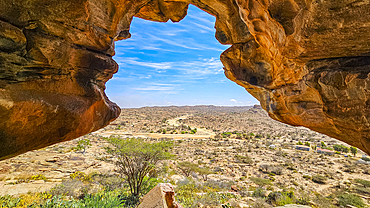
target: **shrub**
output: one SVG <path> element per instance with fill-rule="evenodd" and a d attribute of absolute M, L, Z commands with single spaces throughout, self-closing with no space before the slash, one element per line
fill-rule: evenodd
<path fill-rule="evenodd" d="M 71 174 L 70 173 L 70 178 L 72 179 L 76 179 L 82 181 L 90 181 L 92 180 L 90 175 L 84 174 L 86 173 L 79 171 L 77 171 L 75 172 Z"/>
<path fill-rule="evenodd" d="M 370 181 L 365 180 L 361 179 L 355 179 L 355 182 L 360 184 L 364 186 L 365 187 L 370 187 Z"/>
<path fill-rule="evenodd" d="M 347 153 L 350 151 L 350 148 L 346 147 L 347 146 L 335 144 L 333 147 L 334 150 L 342 152 Z"/>
<path fill-rule="evenodd" d="M 321 146 L 322 148 L 326 147 L 326 145 L 322 140 L 321 142 Z"/>
<path fill-rule="evenodd" d="M 361 187 L 357 187 L 359 186 L 355 187 L 354 186 L 354 191 L 358 193 L 363 194 L 370 195 L 370 189 L 369 188 Z"/>
<path fill-rule="evenodd" d="M 237 162 L 241 163 L 252 164 L 253 162 L 253 161 L 248 155 L 244 156 L 240 155 L 235 155 L 235 157 L 237 161 Z"/>
<path fill-rule="evenodd" d="M 210 183 L 208 182 L 202 185 L 201 184 L 197 184 L 191 179 L 186 179 L 179 182 L 175 188 L 176 196 L 175 194 L 176 199 L 179 203 L 185 207 L 197 207 L 199 202 L 205 206 L 210 206 L 215 207 L 213 206 L 219 205 L 226 202 L 231 198 L 235 198 L 234 194 L 226 193 L 217 193 L 218 189 L 217 190 L 207 186 Z M 198 195 L 198 193 L 202 192 L 202 195 Z"/>
<path fill-rule="evenodd" d="M 317 204 L 319 206 L 317 207 L 324 208 L 337 208 L 337 206 L 334 206 L 332 201 L 333 200 L 328 197 L 324 197 L 319 194 L 316 194 L 316 196 L 313 200 L 313 202 Z"/>
<path fill-rule="evenodd" d="M 60 184 L 51 189 L 48 193 L 53 196 L 69 196 L 80 199 L 84 198 L 84 196 L 89 192 L 87 191 L 91 189 L 91 185 L 89 184 L 84 183 L 81 181 L 77 179 L 67 179 L 69 180 L 65 180 Z"/>
<path fill-rule="evenodd" d="M 325 184 L 327 180 L 328 179 L 324 176 L 318 175 L 316 175 L 312 177 L 312 181 L 316 183 L 323 184 Z"/>
<path fill-rule="evenodd" d="M 281 167 L 275 167 L 271 169 L 271 173 L 273 173 L 277 175 L 282 175 L 284 171 L 285 170 Z"/>
<path fill-rule="evenodd" d="M 347 207 L 345 206 L 350 205 L 361 208 L 365 207 L 365 205 L 362 200 L 362 198 L 356 195 L 352 194 L 343 194 L 338 196 L 340 206 Z"/>
<path fill-rule="evenodd" d="M 252 196 L 258 198 L 262 198 L 266 197 L 266 195 L 265 191 L 261 188 L 257 188 L 253 193 Z"/>
<path fill-rule="evenodd" d="M 272 185 L 271 181 L 267 179 L 252 177 L 250 177 L 250 180 L 256 184 L 262 187 L 268 185 Z"/>
<path fill-rule="evenodd" d="M 17 198 L 7 195 L 5 196 L 0 196 L 0 206 L 1 208 L 4 207 L 4 208 L 11 207 L 17 207 L 22 206 L 21 198 Z"/>
<path fill-rule="evenodd" d="M 193 203 L 195 199 L 197 196 L 198 189 L 196 187 L 195 183 L 191 182 L 188 183 L 178 184 L 176 188 L 175 187 L 176 196 L 175 196 L 177 201 L 182 205 L 185 207 L 190 207 Z"/>
<path fill-rule="evenodd" d="M 32 180 L 42 180 L 46 181 L 48 179 L 42 174 L 37 174 L 39 175 L 35 175 L 30 178 Z"/>
<path fill-rule="evenodd" d="M 232 181 L 227 181 L 223 180 L 219 181 L 213 180 L 206 180 L 208 181 L 203 184 L 203 186 L 205 186 L 211 188 L 216 191 L 220 191 L 225 190 L 223 191 L 230 190 L 231 188 L 231 186 L 235 183 Z"/>
<path fill-rule="evenodd" d="M 196 172 L 198 168 L 198 165 L 190 162 L 189 161 L 185 161 L 183 162 L 179 162 L 176 167 L 187 177 L 189 177 L 192 172 Z"/>
<path fill-rule="evenodd" d="M 113 190 L 118 189 L 123 187 L 123 184 L 124 180 L 119 176 L 115 175 L 96 174 L 92 176 L 92 181 L 101 185 L 102 185 L 105 190 Z"/>
<path fill-rule="evenodd" d="M 77 200 L 73 198 L 66 198 L 62 196 L 55 196 L 41 204 L 41 207 L 46 208 L 56 208 L 56 207 L 60 208 L 83 207 L 96 207 L 103 208 L 118 207 L 122 207 L 121 205 L 126 202 L 127 202 L 127 195 L 125 198 L 124 194 L 123 194 L 118 191 L 102 191 L 95 194 L 87 195 L 83 198 L 79 200 Z M 124 206 L 127 207 L 133 207 L 131 206 Z"/>
<path fill-rule="evenodd" d="M 272 192 L 268 195 L 267 200 L 268 203 L 273 204 L 280 206 L 283 206 L 287 204 L 291 204 L 295 203 L 296 200 L 295 199 L 294 192 L 290 191 L 290 192 L 283 191 L 285 192 Z"/>
<path fill-rule="evenodd" d="M 90 140 L 88 139 L 83 139 L 81 140 L 80 140 L 77 142 L 78 144 L 76 148 L 77 151 L 82 150 L 84 151 L 81 153 L 85 154 L 87 148 L 91 146 Z"/>

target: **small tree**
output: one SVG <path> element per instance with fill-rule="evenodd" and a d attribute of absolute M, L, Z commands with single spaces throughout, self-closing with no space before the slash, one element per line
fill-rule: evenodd
<path fill-rule="evenodd" d="M 214 172 L 209 169 L 208 167 L 203 167 L 205 168 L 197 168 L 196 172 L 201 175 L 204 181 L 207 181 L 208 177 L 209 174 L 213 174 Z"/>
<path fill-rule="evenodd" d="M 326 147 L 326 145 L 322 140 L 321 142 L 321 146 L 322 148 Z"/>
<path fill-rule="evenodd" d="M 357 153 L 357 148 L 356 147 L 352 147 L 351 145 L 350 150 L 351 152 L 355 157 Z"/>
<path fill-rule="evenodd" d="M 187 177 L 189 177 L 192 172 L 196 172 L 198 168 L 199 167 L 195 164 L 188 161 L 183 161 L 185 162 L 179 162 L 177 166 L 178 169 Z"/>
<path fill-rule="evenodd" d="M 76 150 L 81 151 L 79 150 L 83 150 L 83 154 L 87 153 L 86 152 L 86 149 L 91 146 L 90 140 L 88 139 L 84 139 L 80 140 L 76 143 L 78 144 L 76 148 Z"/>
<path fill-rule="evenodd" d="M 105 148 L 108 154 L 112 155 L 112 160 L 118 168 L 118 170 L 122 177 L 126 177 L 127 181 L 129 185 L 131 194 L 137 198 L 141 193 L 142 187 L 147 184 L 152 177 L 150 173 L 154 172 L 155 168 L 159 161 L 169 159 L 173 156 L 168 150 L 174 145 L 170 142 L 164 141 L 156 143 L 147 142 L 141 139 L 133 138 L 122 139 L 113 137 L 105 139 L 111 144 L 111 147 L 107 147 Z"/>

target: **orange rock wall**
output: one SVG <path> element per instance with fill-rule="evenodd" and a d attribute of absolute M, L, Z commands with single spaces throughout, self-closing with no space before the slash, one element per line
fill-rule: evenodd
<path fill-rule="evenodd" d="M 114 54 L 114 41 L 129 38 L 130 23 L 134 15 L 148 20 L 165 22 L 169 20 L 176 22 L 185 17 L 188 5 L 192 4 L 216 17 L 215 36 L 220 43 L 232 45 L 220 56 L 225 68 L 225 75 L 231 80 L 242 86 L 261 102 L 262 106 L 273 119 L 295 126 L 304 126 L 346 142 L 370 153 L 369 117 L 370 113 L 368 109 L 370 60 L 370 3 L 366 0 L 324 0 L 320 1 L 286 0 L 114 0 L 31 0 L 27 1 L 4 0 L 0 2 L 0 145 L 0 160 L 59 142 L 70 140 L 103 127 L 118 116 L 120 112 L 119 107 L 108 99 L 104 93 L 105 84 L 119 68 L 112 58 Z"/>

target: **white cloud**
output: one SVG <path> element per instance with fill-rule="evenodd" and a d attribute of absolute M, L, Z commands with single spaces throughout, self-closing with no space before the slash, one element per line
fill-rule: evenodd
<path fill-rule="evenodd" d="M 209 25 L 209 26 L 213 26 L 215 23 L 212 21 L 208 19 L 207 18 L 206 16 L 210 15 L 205 13 L 206 15 L 205 17 L 203 14 L 203 12 L 199 13 L 195 15 L 191 14 L 186 15 L 191 18 L 202 22 Z M 200 17 L 203 16 L 204 16 L 204 17 Z"/>
<path fill-rule="evenodd" d="M 174 84 L 160 83 L 144 83 L 142 84 L 146 86 L 144 87 L 140 87 L 132 88 L 132 90 L 145 91 L 172 91 L 178 86 Z"/>
<path fill-rule="evenodd" d="M 183 71 L 184 74 L 188 74 L 194 76 L 201 76 L 219 74 L 223 73 L 223 66 L 219 59 L 213 57 L 209 59 L 203 59 L 190 62 L 178 62 L 177 67 L 178 70 Z"/>
<path fill-rule="evenodd" d="M 156 69 L 156 72 L 161 73 L 165 72 L 169 70 L 176 71 L 180 72 L 180 74 L 176 74 L 170 73 L 175 77 L 181 77 L 184 75 L 190 79 L 195 79 L 204 78 L 208 75 L 213 75 L 220 74 L 224 72 L 222 64 L 218 58 L 200 59 L 191 61 L 169 62 L 148 62 L 142 61 L 137 58 L 133 58 L 121 58 L 117 61 L 120 66 L 131 65 L 147 67 Z M 142 76 L 139 78 L 147 78 Z M 150 78 L 152 77 L 147 77 Z"/>
<path fill-rule="evenodd" d="M 186 43 L 182 43 L 183 41 L 179 39 L 175 40 L 166 39 L 158 37 L 151 35 L 150 34 L 150 38 L 154 40 L 161 41 L 170 45 L 176 46 L 188 49 L 196 50 L 200 50 L 202 49 L 198 47 L 194 47 L 190 46 L 192 44 Z"/>
<path fill-rule="evenodd" d="M 237 102 L 237 100 L 233 99 L 231 99 L 230 102 L 238 103 Z"/>
<path fill-rule="evenodd" d="M 148 87 L 137 88 L 133 88 L 133 90 L 144 91 L 169 91 L 173 89 L 172 87 L 168 87 L 154 86 L 146 86 Z"/>
<path fill-rule="evenodd" d="M 214 28 L 208 27 L 207 26 L 196 23 L 192 23 L 195 25 L 205 30 L 214 32 L 216 30 Z"/>
<path fill-rule="evenodd" d="M 135 65 L 147 67 L 154 68 L 158 70 L 163 70 L 171 68 L 171 62 L 159 62 L 161 63 L 155 62 L 147 62 L 139 61 L 139 59 L 137 58 L 125 58 L 123 59 L 119 59 L 118 64 L 123 65 L 127 65 L 127 64 L 131 65 Z"/>

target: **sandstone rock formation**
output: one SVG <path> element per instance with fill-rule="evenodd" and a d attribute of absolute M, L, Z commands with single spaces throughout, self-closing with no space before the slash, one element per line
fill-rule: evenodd
<path fill-rule="evenodd" d="M 143 197 L 142 201 L 138 207 L 139 208 L 183 208 L 180 204 L 175 201 L 175 196 L 174 198 L 175 193 L 172 184 L 168 183 L 160 183 L 151 190 Z"/>
<path fill-rule="evenodd" d="M 133 16 L 155 21 L 180 21 L 186 14 L 188 4 L 192 4 L 216 17 L 216 38 L 222 44 L 233 45 L 221 55 L 227 77 L 245 88 L 260 101 L 262 106 L 273 119 L 292 125 L 303 126 L 339 139 L 370 153 L 370 128 L 368 119 L 370 115 L 368 100 L 369 95 L 370 49 L 370 2 L 366 0 L 322 0 L 318 1 L 302 0 L 126 0 L 33 0 L 29 1 L 1 0 L 0 5 L 0 142 L 1 146 L 0 159 L 6 158 L 55 143 L 72 139 L 103 127 L 119 115 L 120 109 L 104 95 L 105 83 L 117 70 L 117 65 L 112 58 L 114 54 L 114 41 L 130 38 L 129 27 Z"/>

